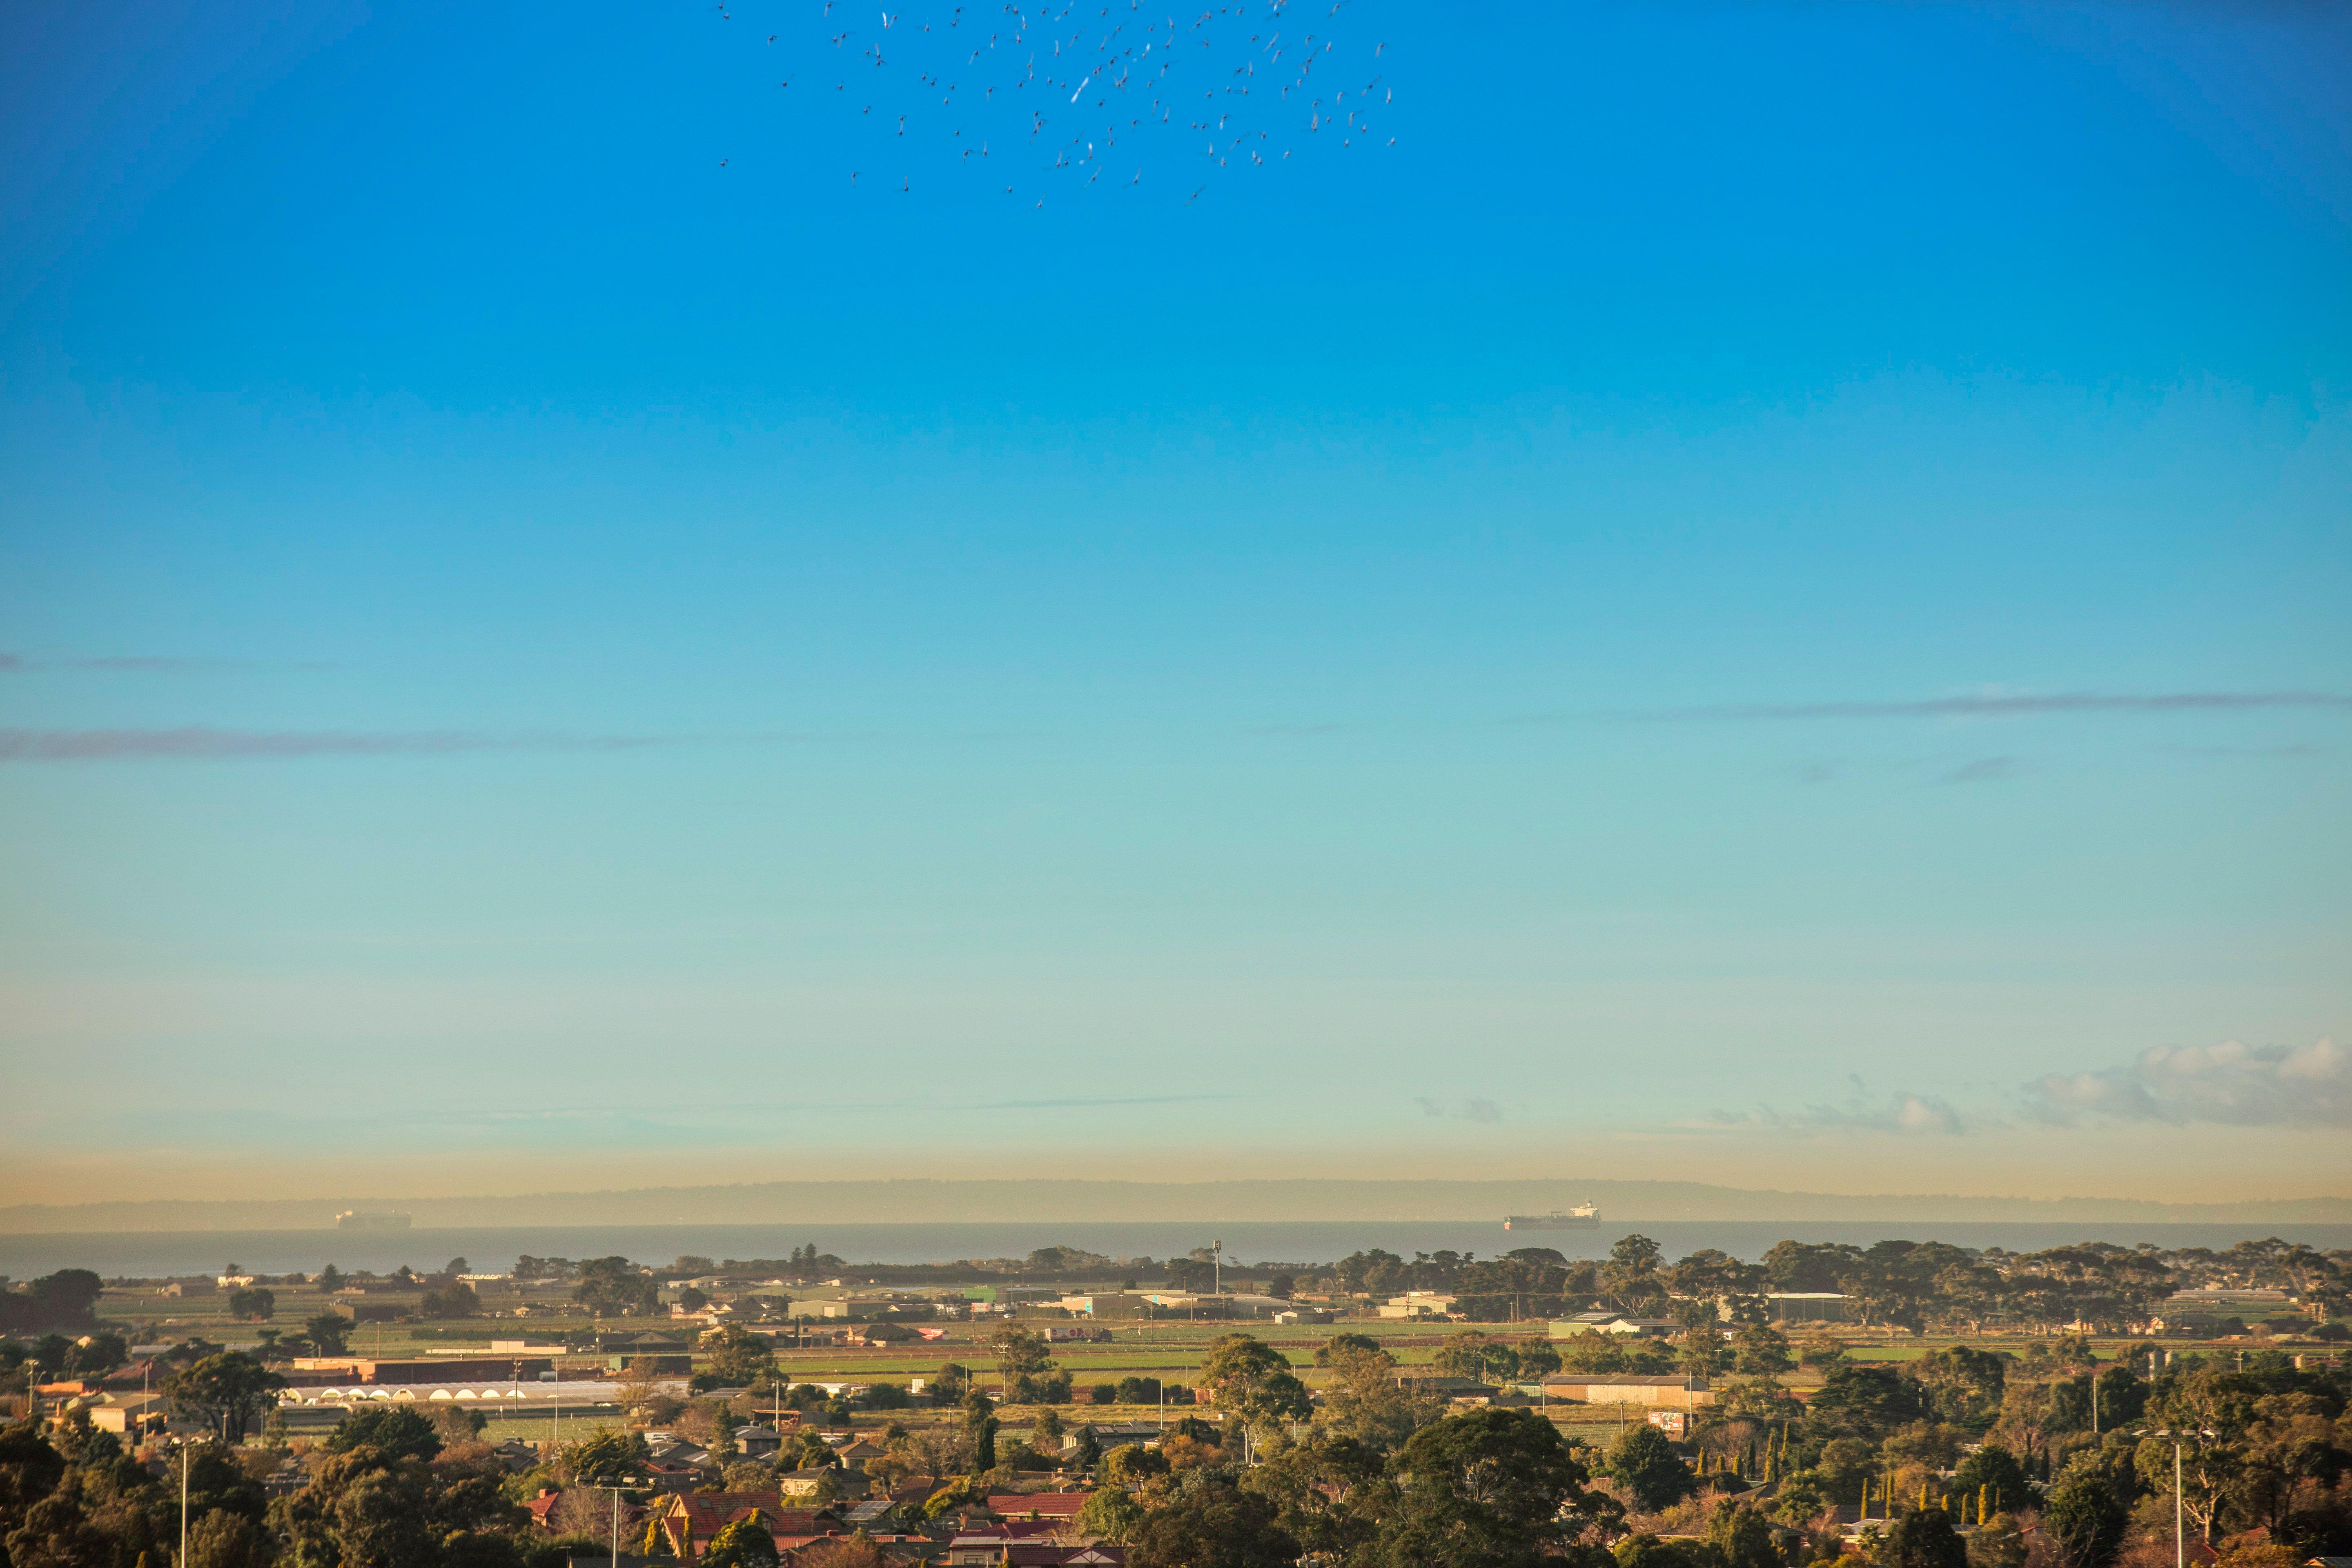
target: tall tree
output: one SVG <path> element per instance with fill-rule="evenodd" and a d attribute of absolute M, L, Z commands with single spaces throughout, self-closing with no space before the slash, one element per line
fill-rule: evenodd
<path fill-rule="evenodd" d="M 1076 1523 L 1081 1531 L 1117 1543 L 1127 1543 L 1145 1518 L 1145 1510 L 1123 1487 L 1107 1487 L 1090 1493 L 1079 1511 Z"/>
<path fill-rule="evenodd" d="M 1283 1420 L 1304 1419 L 1313 1410 L 1307 1392 L 1282 1353 L 1250 1335 L 1235 1333 L 1222 1336 L 1210 1344 L 1202 1365 L 1201 1386 L 1210 1391 L 1217 1406 L 1254 1427 Z"/>
<path fill-rule="evenodd" d="M 2109 1568 L 2118 1552 L 2130 1520 L 2131 1480 L 2129 1451 L 2117 1450 L 2104 1454 L 2080 1454 L 2050 1487 L 2044 1502 L 2042 1523 L 2055 1550 L 2059 1568 Z"/>
<path fill-rule="evenodd" d="M 1418 1432 L 1389 1463 L 1399 1494 L 1379 1532 L 1375 1559 L 1386 1568 L 1521 1568 L 1569 1545 L 1590 1523 L 1616 1516 L 1616 1506 L 1606 1495 L 1586 1491 L 1589 1474 L 1549 1419 L 1525 1409 L 1486 1408 L 1444 1419 Z"/>
<path fill-rule="evenodd" d="M 1906 1514 L 1889 1533 L 1876 1560 L 1882 1568 L 1969 1568 L 1968 1545 L 1956 1529 L 1950 1514 L 1939 1508 L 1921 1508 Z"/>
<path fill-rule="evenodd" d="M 704 1568 L 775 1568 L 780 1560 L 772 1527 L 756 1508 L 748 1517 L 728 1524 L 719 1531 L 698 1561 Z"/>
<path fill-rule="evenodd" d="M 580 1282 L 573 1291 L 574 1300 L 587 1306 L 597 1316 L 650 1315 L 657 1304 L 659 1287 L 653 1276 L 622 1257 L 614 1256 L 587 1261 L 581 1266 Z"/>
<path fill-rule="evenodd" d="M 1607 1473 L 1627 1489 L 1644 1510 L 1654 1512 L 1682 1500 L 1696 1489 L 1696 1480 L 1663 1432 L 1646 1423 L 1627 1427 L 1612 1444 L 1607 1454 Z"/>
<path fill-rule="evenodd" d="M 768 1342 L 758 1334 L 735 1325 L 722 1325 L 705 1338 L 703 1344 L 709 1353 L 703 1369 L 718 1379 L 719 1386 L 748 1386 L 763 1374 L 774 1372 L 775 1356 Z"/>
<path fill-rule="evenodd" d="M 1325 1387 L 1320 1424 L 1334 1433 L 1360 1440 L 1384 1455 L 1401 1447 L 1418 1430 L 1444 1415 L 1444 1406 L 1434 1398 L 1421 1394 L 1393 1378 L 1394 1359 L 1383 1352 L 1339 1346 L 1336 1339 L 1329 1365 L 1337 1376 Z"/>
<path fill-rule="evenodd" d="M 256 1286 L 238 1289 L 230 1293 L 227 1304 L 232 1314 L 241 1320 L 265 1321 L 274 1318 L 276 1308 L 275 1292 L 267 1288 Z"/>
<path fill-rule="evenodd" d="M 225 1443 L 239 1442 L 248 1426 L 275 1403 L 277 1392 L 287 1386 L 284 1379 L 243 1352 L 226 1352 L 208 1356 L 165 1379 L 162 1392 L 176 1410 L 216 1431 Z"/>
<path fill-rule="evenodd" d="M 964 1430 L 971 1447 L 973 1473 L 982 1473 L 994 1468 L 996 1464 L 996 1438 L 1001 1424 L 994 1413 L 995 1404 L 982 1392 L 973 1388 L 962 1401 Z"/>
<path fill-rule="evenodd" d="M 1665 1300 L 1665 1289 L 1658 1270 L 1663 1250 L 1655 1241 L 1639 1235 L 1628 1235 L 1615 1243 L 1599 1276 L 1602 1293 L 1618 1311 L 1632 1312 L 1655 1308 Z"/>
<path fill-rule="evenodd" d="M 331 1356 L 344 1353 L 350 1333 L 354 1326 L 352 1320 L 332 1312 L 324 1312 L 305 1320 L 302 1331 L 320 1355 Z"/>
<path fill-rule="evenodd" d="M 983 1341 L 992 1354 L 1008 1391 L 1018 1379 L 1049 1371 L 1054 1366 L 1048 1342 L 1041 1332 L 1016 1323 L 1006 1323 L 992 1331 Z"/>
<path fill-rule="evenodd" d="M 347 1453 L 363 1446 L 375 1447 L 393 1459 L 413 1457 L 429 1462 L 442 1452 L 443 1440 L 427 1415 L 412 1407 L 378 1405 L 350 1410 L 329 1435 L 324 1446 L 331 1453 Z"/>

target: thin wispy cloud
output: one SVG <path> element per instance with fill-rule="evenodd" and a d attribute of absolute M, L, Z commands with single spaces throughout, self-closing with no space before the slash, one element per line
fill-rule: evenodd
<path fill-rule="evenodd" d="M 1028 1100 L 978 1103 L 969 1109 L 984 1110 L 1096 1108 L 1166 1105 L 1232 1101 L 1243 1097 L 1228 1094 L 1211 1094 L 1117 1098 Z"/>
<path fill-rule="evenodd" d="M 189 726 L 167 729 L 51 730 L 0 729 L 0 763 L 57 763 L 129 760 L 190 761 L 283 760 L 342 756 L 440 756 L 503 752 L 615 752 L 645 749 L 670 743 L 659 737 L 440 731 L 257 731 Z"/>
<path fill-rule="evenodd" d="M 267 660 L 207 656 L 121 655 L 44 658 L 0 651 L 0 675 L 72 671 L 166 674 L 257 671 L 322 671 L 335 667 L 324 660 Z"/>
<path fill-rule="evenodd" d="M 2155 749 L 2166 754 L 2210 758 L 2252 759 L 2284 758 L 2309 758 L 2326 754 L 2323 747 L 2308 742 L 2294 742 L 2263 746 L 2179 745 L 2168 745 Z"/>
<path fill-rule="evenodd" d="M 2016 759 L 2004 755 L 1974 760 L 1953 769 L 1941 775 L 1937 782 L 1948 784 L 1958 784 L 2002 781 L 2017 776 L 2020 771 Z"/>
<path fill-rule="evenodd" d="M 1935 719 L 2015 717 L 2090 713 L 2178 714 L 2276 710 L 2306 710 L 2352 713 L 2352 695 L 2300 690 L 2124 694 L 2083 692 L 2051 694 L 1986 694 L 1890 701 L 1838 700 L 1792 703 L 1728 704 L 1616 712 L 1611 717 L 1648 721 L 1815 721 L 1850 719 Z"/>
<path fill-rule="evenodd" d="M 1470 1098 L 1453 1102 L 1444 1102 L 1431 1097 L 1416 1097 L 1416 1100 L 1425 1118 L 1436 1120 L 1463 1120 L 1484 1124 L 1495 1124 L 1502 1120 L 1501 1107 L 1495 1100 L 1483 1098 Z"/>
<path fill-rule="evenodd" d="M 2305 1047 L 2250 1047 L 2233 1040 L 2209 1047 L 2152 1047 L 2128 1064 L 2070 1075 L 2050 1074 L 2025 1086 L 2027 1111 L 2042 1121 L 2072 1126 L 2087 1121 L 2185 1125 L 2202 1123 L 2247 1127 L 2352 1128 L 2352 1053 L 2326 1037 Z"/>
<path fill-rule="evenodd" d="M 1844 1104 L 1819 1104 L 1789 1112 L 1765 1107 L 1744 1112 L 1716 1111 L 1707 1124 L 1726 1130 L 1778 1131 L 1793 1135 L 1873 1133 L 1911 1137 L 1960 1136 L 1968 1127 L 1958 1111 L 1939 1097 L 1900 1092 L 1874 1100 L 1859 1094 Z"/>

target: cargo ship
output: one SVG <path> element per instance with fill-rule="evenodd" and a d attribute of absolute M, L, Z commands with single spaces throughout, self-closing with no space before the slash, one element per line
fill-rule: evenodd
<path fill-rule="evenodd" d="M 337 1229 L 343 1230 L 405 1230 L 412 1226 L 412 1215 L 406 1213 L 344 1211 L 336 1215 Z"/>
<path fill-rule="evenodd" d="M 1584 1204 L 1567 1210 L 1535 1215 L 1518 1215 L 1507 1216 L 1503 1225 L 1507 1231 L 1535 1229 L 1591 1229 L 1599 1227 L 1600 1216 L 1596 1205 Z"/>

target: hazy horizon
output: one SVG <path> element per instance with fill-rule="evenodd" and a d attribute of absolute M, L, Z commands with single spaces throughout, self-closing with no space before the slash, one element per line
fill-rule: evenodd
<path fill-rule="evenodd" d="M 1060 1224 L 1473 1222 L 1495 1226 L 1506 1213 L 1539 1214 L 1591 1203 L 1601 1208 L 1601 1226 L 1700 1220 L 1777 1225 L 2061 1224 L 2173 1226 L 2279 1224 L 2326 1226 L 2352 1224 L 2352 1199 L 2321 1195 L 2235 1202 L 2169 1203 L 2151 1198 L 1916 1193 L 1849 1194 L 1725 1187 L 1692 1182 L 1573 1179 L 1503 1182 L 1465 1180 L 1213 1179 L 1178 1183 L 1039 1178 L 900 1179 L 773 1182 L 507 1194 L 431 1194 L 384 1191 L 280 1199 L 180 1197 L 0 1205 L 0 1236 L 151 1230 L 325 1230 L 343 1210 L 407 1214 L 419 1230 L 701 1224 L 730 1226 Z"/>

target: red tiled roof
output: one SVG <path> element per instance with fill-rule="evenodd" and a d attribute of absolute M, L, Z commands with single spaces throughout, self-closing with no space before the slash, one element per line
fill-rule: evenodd
<path fill-rule="evenodd" d="M 1051 1535 L 1066 1528 L 1068 1521 L 1054 1517 L 1036 1520 L 1011 1520 L 1001 1523 L 982 1525 L 970 1525 L 958 1531 L 954 1539 L 958 1542 L 976 1545 L 1025 1540 Z"/>
<path fill-rule="evenodd" d="M 1044 1518 L 1066 1519 L 1075 1517 L 1083 1507 L 1088 1494 L 1082 1491 L 1031 1494 L 991 1494 L 986 1500 L 990 1510 L 1009 1519 L 1017 1519 L 1034 1513 Z"/>

